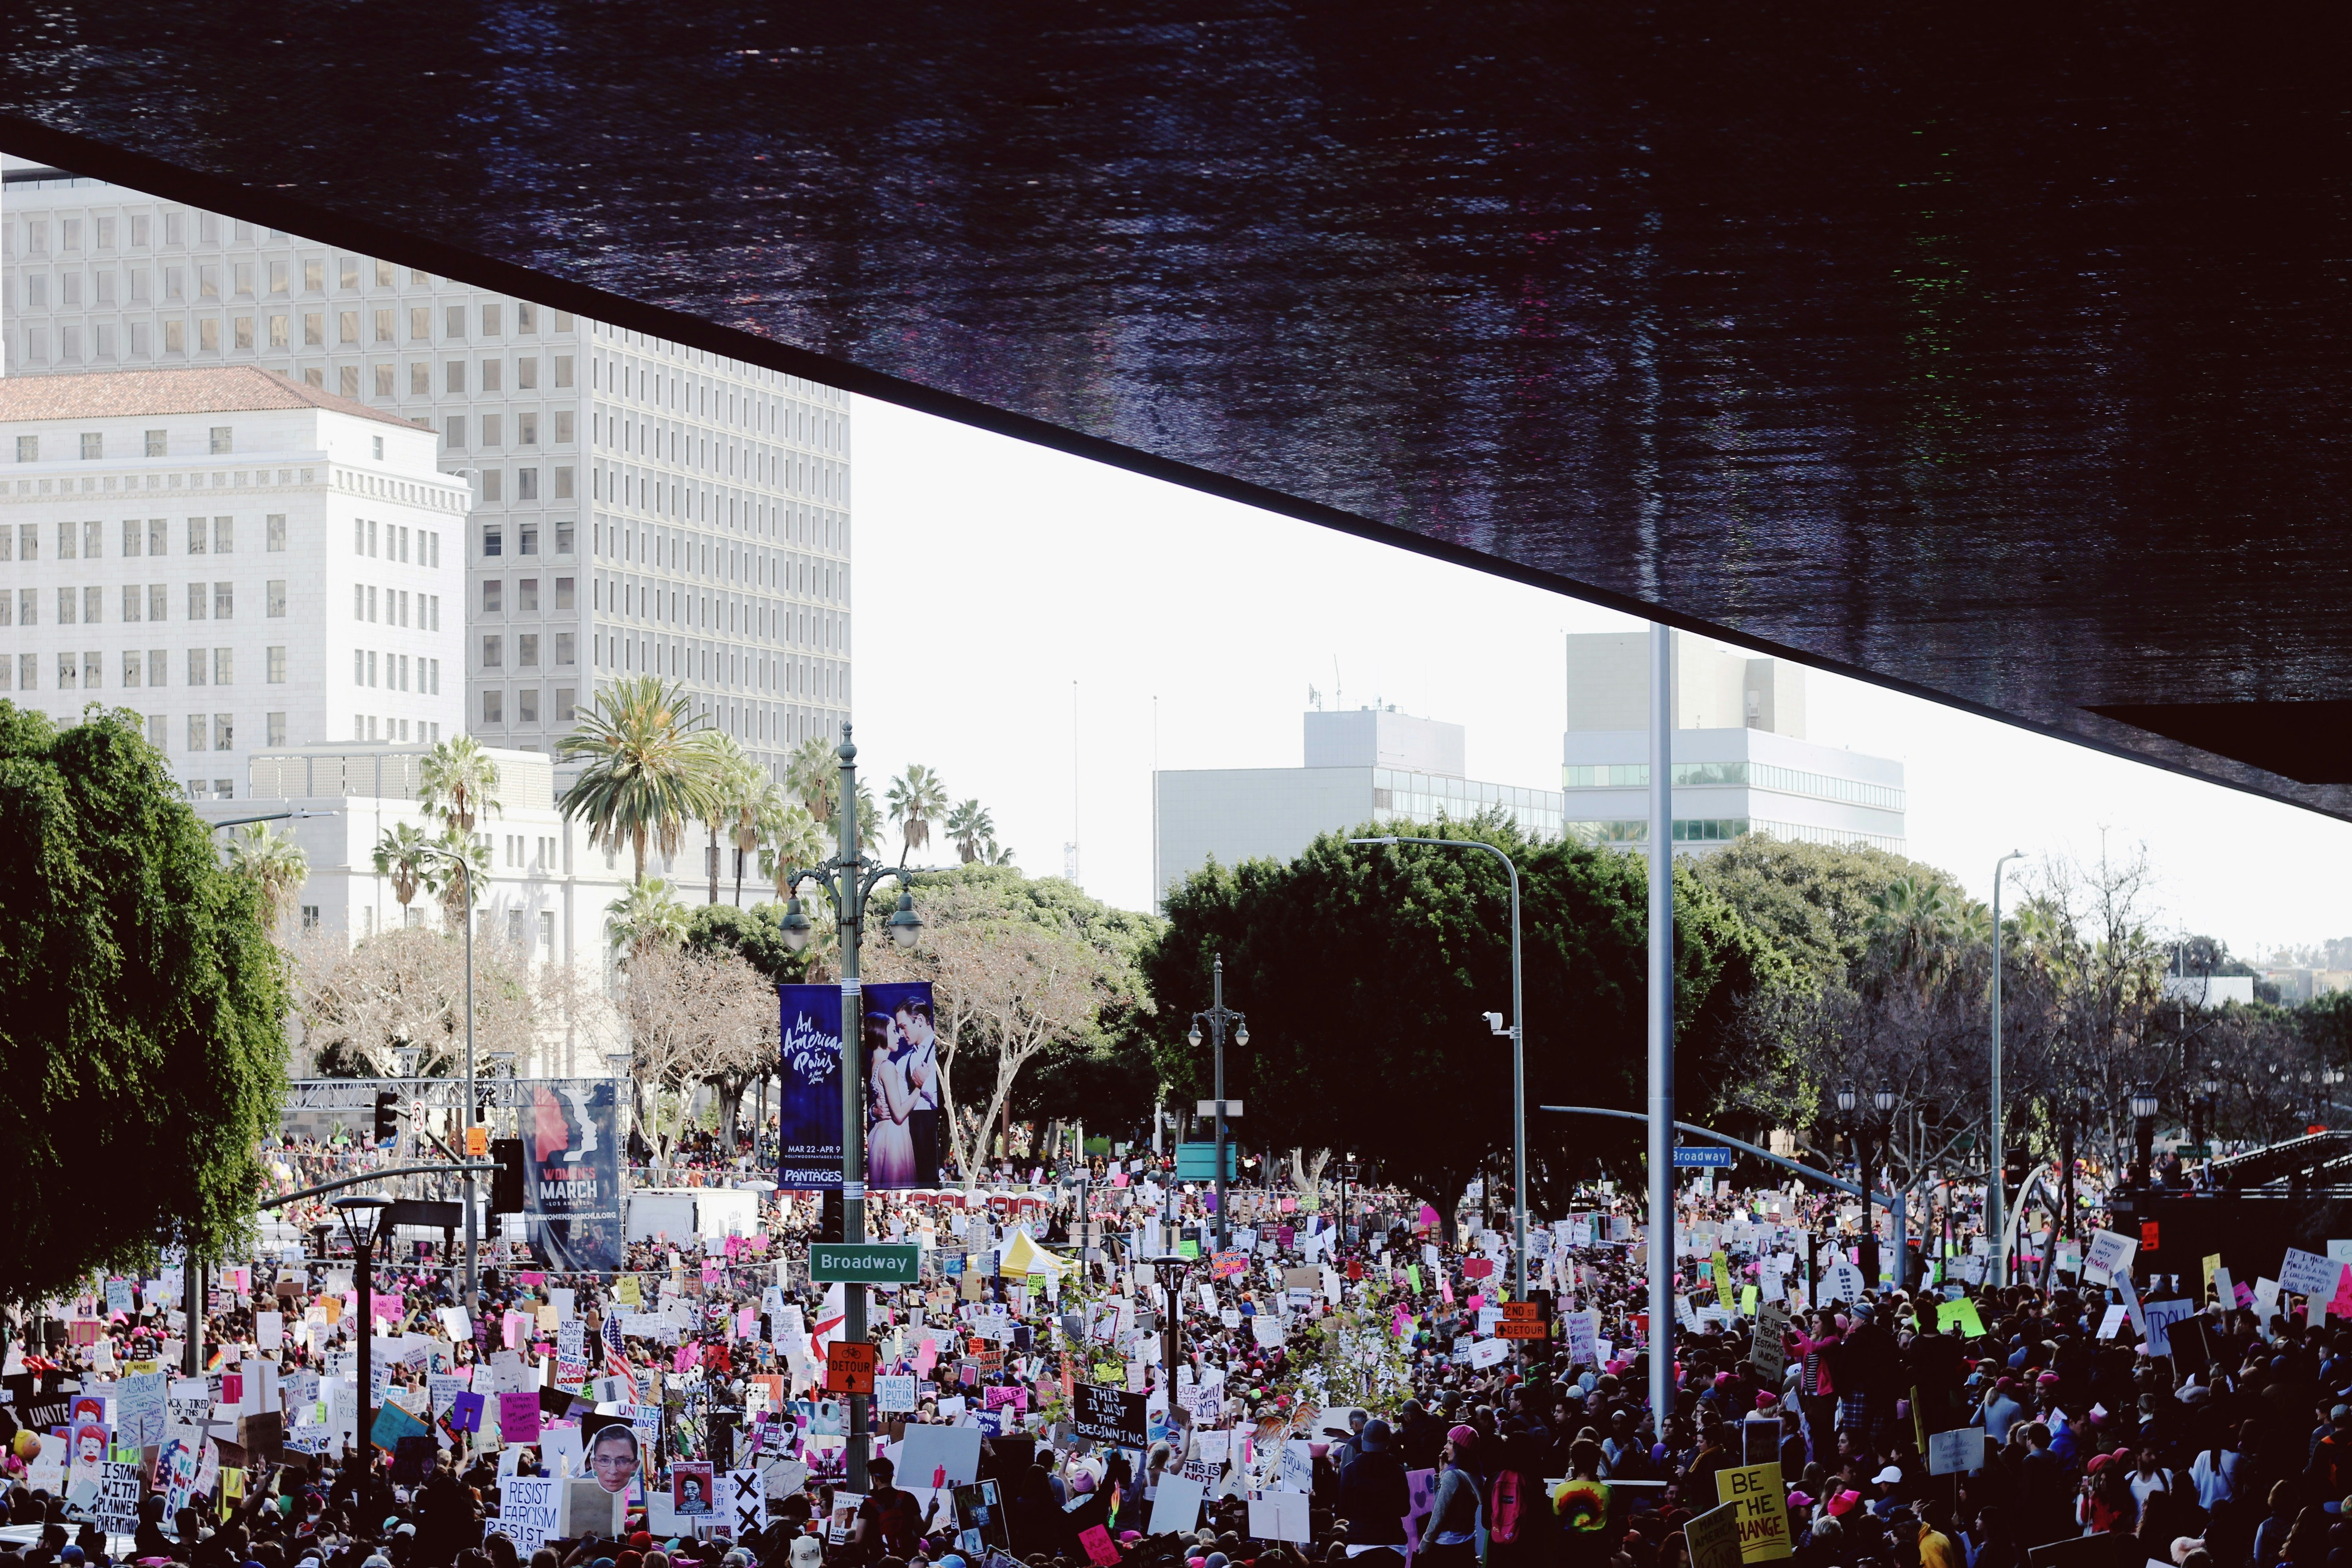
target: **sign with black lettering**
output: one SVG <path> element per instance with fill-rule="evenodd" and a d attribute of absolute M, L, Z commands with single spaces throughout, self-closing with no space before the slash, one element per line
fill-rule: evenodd
<path fill-rule="evenodd" d="M 1074 1389 L 1073 1413 L 1075 1430 L 1082 1436 L 1099 1443 L 1139 1448 L 1146 1447 L 1146 1395 L 1097 1384 L 1077 1384 Z"/>

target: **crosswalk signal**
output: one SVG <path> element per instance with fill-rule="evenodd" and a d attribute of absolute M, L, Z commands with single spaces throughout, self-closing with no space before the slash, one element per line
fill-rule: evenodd
<path fill-rule="evenodd" d="M 496 1214 L 521 1214 L 526 1210 L 527 1183 L 522 1140 L 519 1138 L 489 1140 L 489 1155 L 499 1167 L 491 1177 L 490 1212 Z"/>
<path fill-rule="evenodd" d="M 382 1145 L 396 1138 L 398 1133 L 397 1095 L 392 1090 L 381 1090 L 375 1095 L 373 1115 L 373 1142 L 378 1145 Z"/>

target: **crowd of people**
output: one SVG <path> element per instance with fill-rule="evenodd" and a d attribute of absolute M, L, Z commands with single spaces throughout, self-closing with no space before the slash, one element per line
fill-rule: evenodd
<path fill-rule="evenodd" d="M 1693 1191 L 1679 1209 L 1671 1409 L 1652 1407 L 1645 1237 L 1637 1203 L 1601 1185 L 1530 1233 L 1524 1293 L 1505 1231 L 1384 1189 L 1234 1192 L 1221 1230 L 1211 1194 L 1140 1154 L 1096 1163 L 1086 1182 L 976 1194 L 875 1195 L 874 1233 L 919 1246 L 921 1282 L 870 1293 L 874 1393 L 846 1392 L 843 1289 L 809 1280 L 815 1195 L 766 1193 L 759 1226 L 739 1235 L 639 1237 L 612 1272 L 566 1275 L 498 1258 L 469 1308 L 458 1264 L 429 1238 L 389 1242 L 366 1303 L 328 1229 L 212 1275 L 203 1308 L 204 1371 L 187 1373 L 184 1278 L 104 1281 L 29 1321 L 8 1350 L 2 1568 L 131 1562 L 203 1568 L 992 1568 L 1024 1564 L 1219 1568 L 1373 1559 L 1360 1568 L 1687 1568 L 1695 1524 L 1738 1493 L 1748 1518 L 1807 1568 L 2021 1568 L 2034 1549 L 2092 1540 L 2180 1568 L 2346 1568 L 2352 1541 L 2352 1328 L 2205 1299 L 2160 1342 L 2111 1283 L 2052 1270 L 2023 1285 L 1989 1286 L 1964 1214 L 1933 1285 L 1862 1279 L 1852 1213 L 1790 1190 Z M 571 1532 L 519 1517 L 517 1482 L 604 1480 L 620 1510 Z M 866 1489 L 849 1493 L 850 1401 L 871 1400 Z M 379 1381 L 362 1442 L 354 1351 L 366 1323 Z M 725 1479 L 750 1474 L 760 1502 L 735 1514 Z M 160 1373 L 170 1395 L 159 1425 L 139 1382 Z M 285 1163 L 314 1174 L 338 1154 L 304 1150 Z M 930 1427 L 972 1435 L 958 1448 L 926 1443 Z M 71 1442 L 94 1423 L 104 1466 Z"/>

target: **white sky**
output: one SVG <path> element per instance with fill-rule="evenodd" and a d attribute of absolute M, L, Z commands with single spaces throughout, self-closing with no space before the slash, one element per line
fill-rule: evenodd
<path fill-rule="evenodd" d="M 1161 768 L 1299 766 L 1308 689 L 1465 725 L 1471 778 L 1558 789 L 1565 681 L 1561 634 L 1638 626 L 1617 613 L 861 397 L 855 405 L 856 740 L 877 796 L 910 761 L 940 769 L 953 799 L 978 796 L 1026 872 L 1060 875 L 1066 840 L 1081 842 L 1081 881 L 1092 894 L 1126 908 L 1150 907 L 1150 770 Z M 1899 758 L 1907 764 L 1909 853 L 1955 873 L 1977 898 L 1989 897 L 1992 862 L 2006 850 L 2087 860 L 2145 845 L 2158 879 L 2156 928 L 2214 932 L 2242 955 L 2352 932 L 2338 890 L 2352 885 L 2352 825 L 2183 778 L 1880 689 L 1807 670 L 1809 739 Z"/>

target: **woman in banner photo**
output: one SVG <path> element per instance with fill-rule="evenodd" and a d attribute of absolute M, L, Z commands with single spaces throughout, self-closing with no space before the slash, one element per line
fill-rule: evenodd
<path fill-rule="evenodd" d="M 865 1047 L 873 1064 L 868 1107 L 867 1183 L 872 1187 L 899 1189 L 917 1185 L 914 1142 L 908 1121 L 914 1100 L 907 1077 L 907 1059 L 912 1048 L 889 1013 L 871 1012 L 863 1016 Z"/>
<path fill-rule="evenodd" d="M 615 1420 L 595 1431 L 587 1449 L 591 1475 L 609 1493 L 625 1493 L 631 1489 L 640 1464 L 638 1439 L 633 1428 L 624 1421 Z"/>

